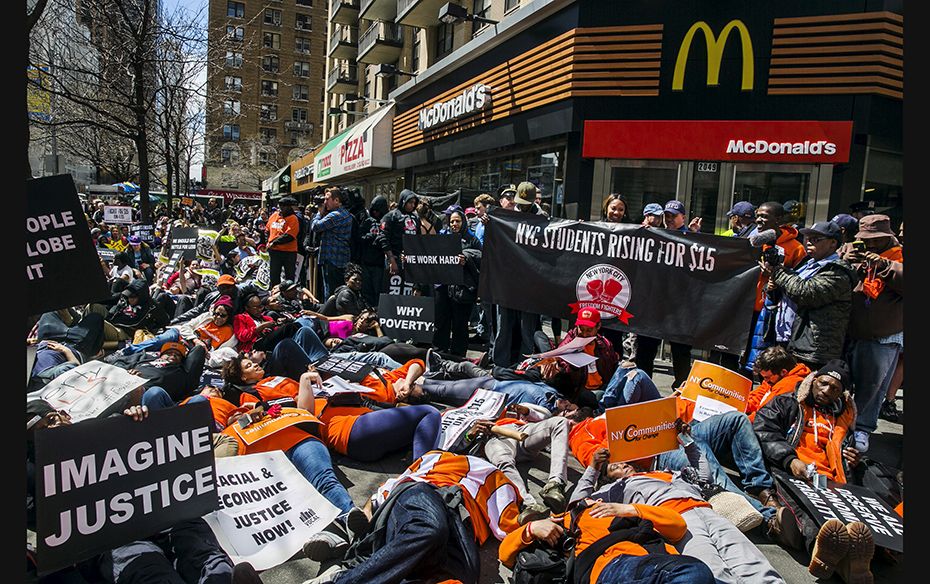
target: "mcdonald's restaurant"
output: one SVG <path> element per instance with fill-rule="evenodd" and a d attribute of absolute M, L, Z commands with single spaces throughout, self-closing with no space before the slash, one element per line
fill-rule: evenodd
<path fill-rule="evenodd" d="M 392 125 L 393 168 L 403 171 L 405 184 L 419 193 L 461 192 L 466 207 L 479 192 L 495 194 L 501 185 L 534 181 L 553 216 L 600 220 L 605 197 L 621 192 L 628 202 L 627 221 L 639 222 L 646 203 L 683 200 L 689 215 L 703 217 L 703 231 L 720 233 L 728 228 L 727 212 L 735 201 L 788 203 L 798 223 L 808 225 L 848 211 L 851 204 L 864 200 L 891 217 L 895 226 L 903 219 L 903 8 L 901 2 L 869 2 L 867 6 L 825 1 L 676 3 L 673 11 L 664 3 L 639 0 L 626 2 L 535 0 L 521 9 L 519 19 L 504 19 L 390 94 L 397 106 Z"/>

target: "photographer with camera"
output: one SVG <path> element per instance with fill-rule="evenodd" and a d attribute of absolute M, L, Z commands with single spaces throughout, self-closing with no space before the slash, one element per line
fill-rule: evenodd
<path fill-rule="evenodd" d="M 352 216 L 344 207 L 347 200 L 347 193 L 337 187 L 330 187 L 326 192 L 323 202 L 319 205 L 317 214 L 312 219 L 310 226 L 312 232 L 321 234 L 320 246 L 318 260 L 322 270 L 323 278 L 323 298 L 327 299 L 336 289 L 344 283 L 345 266 L 350 261 L 351 253 L 350 245 L 352 226 Z"/>

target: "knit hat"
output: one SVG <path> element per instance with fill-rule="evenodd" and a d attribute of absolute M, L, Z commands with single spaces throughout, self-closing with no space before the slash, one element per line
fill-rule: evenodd
<path fill-rule="evenodd" d="M 707 499 L 714 511 L 728 520 L 744 533 L 760 525 L 763 520 L 762 514 L 758 511 L 742 496 L 732 492 L 724 490 Z"/>
<path fill-rule="evenodd" d="M 233 308 L 233 305 L 231 297 L 227 295 L 222 295 L 214 302 L 212 306 L 214 307 L 218 306 L 222 306 L 226 307 L 230 312 Z"/>
<path fill-rule="evenodd" d="M 50 403 L 45 400 L 40 398 L 27 400 L 26 407 L 26 429 L 28 430 L 41 420 L 45 415 L 56 410 Z"/>
<path fill-rule="evenodd" d="M 829 361 L 816 372 L 816 377 L 824 375 L 828 375 L 839 381 L 842 385 L 844 390 L 849 390 L 851 387 L 850 373 L 846 364 L 843 360 L 836 359 Z"/>

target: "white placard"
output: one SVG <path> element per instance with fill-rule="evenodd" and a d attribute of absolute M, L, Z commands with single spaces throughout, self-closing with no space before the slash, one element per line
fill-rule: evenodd
<path fill-rule="evenodd" d="M 582 352 L 579 352 L 562 355 L 560 355 L 559 358 L 576 367 L 585 367 L 596 361 L 598 357 Z"/>
<path fill-rule="evenodd" d="M 703 395 L 698 395 L 696 401 L 692 419 L 696 421 L 701 421 L 712 416 L 730 411 L 738 411 L 737 409 L 725 403 Z"/>
<path fill-rule="evenodd" d="M 525 355 L 528 357 L 543 359 L 551 357 L 555 357 L 578 352 L 590 343 L 595 341 L 596 337 L 575 337 L 566 344 L 547 352 L 529 355 Z"/>
<path fill-rule="evenodd" d="M 133 222 L 132 217 L 132 207 L 124 206 L 105 206 L 103 219 L 105 223 L 130 224 Z"/>
<path fill-rule="evenodd" d="M 55 408 L 66 410 L 74 423 L 87 419 L 100 417 L 112 406 L 131 392 L 145 384 L 147 379 L 129 374 L 127 370 L 99 361 L 94 360 L 76 367 L 57 377 L 42 389 L 28 395 L 46 400 Z"/>
<path fill-rule="evenodd" d="M 502 393 L 478 388 L 465 405 L 445 411 L 442 415 L 440 438 L 438 442 L 441 450 L 450 450 L 460 439 L 464 433 L 470 429 L 475 420 L 495 420 L 503 410 L 506 404 L 506 396 Z"/>
<path fill-rule="evenodd" d="M 337 376 L 333 376 L 322 383 L 324 390 L 317 392 L 321 395 L 326 395 L 331 396 L 346 393 L 372 393 L 374 390 L 365 386 L 347 381 Z"/>
<path fill-rule="evenodd" d="M 235 563 L 248 561 L 258 570 L 266 570 L 286 562 L 298 552 L 310 536 L 322 530 L 339 515 L 340 510 L 323 497 L 300 473 L 281 450 L 255 454 L 216 458 L 217 495 L 220 509 L 203 517 L 214 532 L 220 544 Z"/>

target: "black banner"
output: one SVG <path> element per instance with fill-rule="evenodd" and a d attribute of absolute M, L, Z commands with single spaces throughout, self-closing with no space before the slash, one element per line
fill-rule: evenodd
<path fill-rule="evenodd" d="M 485 234 L 479 293 L 483 300 L 522 311 L 571 319 L 583 307 L 598 309 L 606 327 L 730 353 L 740 353 L 746 344 L 758 276 L 758 254 L 745 239 L 642 227 L 637 225 L 553 219 L 495 208 Z"/>
<path fill-rule="evenodd" d="M 199 231 L 197 227 L 189 227 L 185 228 L 177 227 L 173 227 L 170 234 L 171 238 L 169 250 L 170 255 L 181 250 L 183 259 L 194 259 L 197 255 Z"/>
<path fill-rule="evenodd" d="M 371 365 L 363 362 L 350 360 L 334 356 L 330 356 L 322 359 L 316 364 L 317 369 L 322 373 L 338 376 L 350 382 L 360 382 L 373 370 Z"/>
<path fill-rule="evenodd" d="M 154 228 L 152 224 L 136 224 L 129 226 L 130 234 L 139 236 L 142 241 L 151 245 L 154 241 Z"/>
<path fill-rule="evenodd" d="M 69 174 L 26 180 L 26 293 L 28 314 L 35 315 L 58 309 L 96 301 L 109 296 L 109 287 L 87 225 L 73 180 Z"/>
<path fill-rule="evenodd" d="M 137 422 L 126 416 L 84 421 L 70 426 L 41 430 L 35 433 L 36 451 L 37 549 L 38 566 L 41 573 L 53 571 L 117 546 L 152 535 L 181 521 L 203 516 L 217 508 L 212 432 L 213 422 L 209 405 L 204 402 L 151 412 L 146 420 Z"/>
<path fill-rule="evenodd" d="M 462 252 L 461 238 L 454 235 L 428 235 L 424 236 L 414 235 L 403 235 L 404 257 L 404 275 L 407 280 L 414 283 L 429 284 L 462 284 L 464 280 L 464 267 L 460 263 L 459 256 Z"/>
<path fill-rule="evenodd" d="M 415 342 L 432 343 L 435 326 L 435 298 L 409 295 L 402 296 L 385 294 L 380 294 L 378 312 L 381 327 L 384 334 L 399 341 L 411 340 Z"/>
<path fill-rule="evenodd" d="M 840 484 L 828 480 L 826 489 L 815 489 L 807 482 L 796 478 L 778 469 L 771 469 L 781 487 L 787 488 L 812 516 L 819 526 L 834 518 L 846 523 L 860 521 L 868 525 L 873 534 L 875 544 L 899 552 L 903 552 L 903 519 L 871 490 L 856 485 Z"/>

